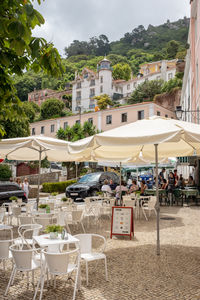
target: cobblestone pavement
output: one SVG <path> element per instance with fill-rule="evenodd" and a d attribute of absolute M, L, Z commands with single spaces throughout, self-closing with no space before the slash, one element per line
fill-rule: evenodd
<path fill-rule="evenodd" d="M 110 220 L 107 218 L 102 219 L 99 225 L 93 224 L 87 231 L 100 233 L 106 237 L 107 241 L 106 253 L 108 261 L 109 281 L 105 282 L 104 267 L 103 262 L 91 262 L 89 265 L 89 286 L 86 288 L 85 275 L 85 268 L 83 264 L 81 267 L 82 283 L 81 290 L 77 292 L 76 300 L 126 300 L 130 299 L 143 300 L 163 300 L 167 299 L 178 300 L 200 300 L 200 212 L 200 208 L 192 206 L 190 207 L 161 207 L 161 217 L 171 217 L 171 220 L 160 219 L 161 256 L 156 256 L 156 218 L 152 215 L 148 222 L 143 219 L 136 220 L 135 225 L 135 237 L 131 241 L 124 237 L 110 239 Z M 17 299 L 24 300 L 32 299 L 33 295 L 33 289 L 31 284 L 27 290 L 26 282 L 26 278 L 22 279 L 20 273 L 17 277 L 13 285 L 10 289 L 7 297 L 3 296 L 11 271 L 11 264 L 7 263 L 7 269 L 5 273 L 2 269 L 2 263 L 0 266 L 0 299 Z M 43 299 L 53 300 L 72 299 L 73 288 L 70 281 L 69 284 L 65 278 L 59 277 L 57 280 L 57 288 L 49 287 L 44 289 Z"/>

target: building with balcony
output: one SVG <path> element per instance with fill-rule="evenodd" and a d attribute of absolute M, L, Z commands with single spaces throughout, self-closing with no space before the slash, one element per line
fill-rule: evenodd
<path fill-rule="evenodd" d="M 75 73 L 75 79 L 72 83 L 72 111 L 75 112 L 80 108 L 82 112 L 86 111 L 95 110 L 96 102 L 93 98 L 98 95 L 104 94 L 108 94 L 113 100 L 120 100 L 123 105 L 124 101 L 120 99 L 125 99 L 131 95 L 138 85 L 147 80 L 155 80 L 162 79 L 165 81 L 167 81 L 174 77 L 176 72 L 176 60 L 167 61 L 165 60 L 146 64 L 142 64 L 139 76 L 128 81 L 122 80 L 114 80 L 112 77 L 112 70 L 111 63 L 108 59 L 104 58 L 97 66 L 97 73 L 87 68 L 84 68 L 81 74 Z"/>
<path fill-rule="evenodd" d="M 72 92 L 70 88 L 68 87 L 63 91 L 58 91 L 50 89 L 36 90 L 35 90 L 32 92 L 28 93 L 28 101 L 30 102 L 34 102 L 40 106 L 41 106 L 42 103 L 48 99 L 52 98 L 56 99 L 61 100 L 64 102 L 65 102 L 65 95 L 69 95 L 73 93 Z"/>
<path fill-rule="evenodd" d="M 200 123 L 200 112 L 199 114 L 200 106 L 200 4 L 199 0 L 190 0 L 191 10 L 190 24 L 189 31 L 188 39 L 189 49 L 187 50 L 185 71 L 184 74 L 182 91 L 181 100 L 180 104 L 183 111 L 182 118 L 183 120 L 192 122 L 196 123 Z"/>
<path fill-rule="evenodd" d="M 52 119 L 35 122 L 30 124 L 31 135 L 38 135 L 43 134 L 50 137 L 56 137 L 56 132 L 61 128 L 65 129 L 69 126 L 73 126 L 75 123 L 79 123 L 84 124 L 85 121 L 91 122 L 100 131 L 104 131 L 124 125 L 142 119 L 155 115 L 172 118 L 175 118 L 175 112 L 153 102 L 145 102 L 141 103 L 123 106 L 116 108 L 112 108 L 104 110 L 100 110 L 96 112 L 90 112 L 81 114 L 80 112 L 72 116 L 56 118 L 57 119 Z"/>

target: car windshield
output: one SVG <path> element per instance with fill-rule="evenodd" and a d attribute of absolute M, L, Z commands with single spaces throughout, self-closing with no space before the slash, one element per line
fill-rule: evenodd
<path fill-rule="evenodd" d="M 91 174 L 87 174 L 83 176 L 83 177 L 79 179 L 78 183 L 86 183 L 98 181 L 101 175 L 102 174 L 98 174 L 90 173 Z"/>

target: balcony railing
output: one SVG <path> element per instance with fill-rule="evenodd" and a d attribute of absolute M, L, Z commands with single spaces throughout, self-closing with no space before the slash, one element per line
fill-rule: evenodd
<path fill-rule="evenodd" d="M 76 99 L 77 100 L 81 100 L 81 96 L 77 96 Z"/>

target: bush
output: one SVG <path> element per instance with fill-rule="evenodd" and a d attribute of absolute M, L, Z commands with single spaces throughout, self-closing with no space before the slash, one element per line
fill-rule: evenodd
<path fill-rule="evenodd" d="M 68 181 L 52 183 L 43 183 L 42 186 L 42 191 L 47 193 L 51 193 L 56 192 L 61 193 L 65 192 L 67 186 L 72 185 L 70 184 L 76 183 L 76 180 L 68 180 Z"/>
<path fill-rule="evenodd" d="M 11 170 L 9 166 L 5 164 L 1 164 L 0 167 L 0 180 L 3 181 L 9 180 L 12 175 L 12 174 Z"/>

